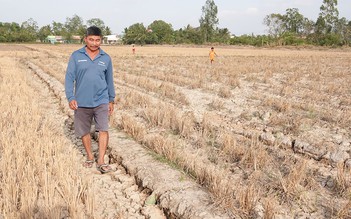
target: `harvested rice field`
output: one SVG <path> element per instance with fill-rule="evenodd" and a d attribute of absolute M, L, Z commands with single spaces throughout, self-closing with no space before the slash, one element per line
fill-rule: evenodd
<path fill-rule="evenodd" d="M 74 137 L 73 124 L 73 113 L 69 108 L 64 93 L 65 72 L 70 54 L 83 45 L 0 44 L 0 83 L 2 112 L 0 126 L 1 130 L 0 153 L 0 218 L 220 218 L 351 218 L 351 50 L 347 48 L 332 49 L 320 48 L 283 48 L 214 47 L 218 56 L 211 66 L 208 56 L 210 47 L 160 46 L 137 46 L 135 55 L 130 46 L 101 46 L 111 57 L 113 61 L 116 94 L 115 111 L 110 120 L 110 140 L 106 161 L 112 165 L 114 172 L 102 175 L 95 168 L 87 169 L 83 167 L 85 152 L 80 140 Z M 95 152 L 97 150 L 96 137 L 92 126 Z"/>

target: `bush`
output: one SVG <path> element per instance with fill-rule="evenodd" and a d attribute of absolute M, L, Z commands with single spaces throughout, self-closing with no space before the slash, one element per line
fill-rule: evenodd
<path fill-rule="evenodd" d="M 293 33 L 288 33 L 290 32 L 286 33 L 282 36 L 284 46 L 285 45 L 301 45 L 305 44 L 305 40 L 300 36 L 297 35 Z"/>

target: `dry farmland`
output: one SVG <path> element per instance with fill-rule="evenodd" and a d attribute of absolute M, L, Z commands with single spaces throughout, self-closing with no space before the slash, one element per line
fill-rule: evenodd
<path fill-rule="evenodd" d="M 117 171 L 107 175 L 102 175 L 93 170 L 89 171 L 81 167 L 84 153 L 79 140 L 75 139 L 72 129 L 72 113 L 68 108 L 63 92 L 65 71 L 70 54 L 82 45 L 0 45 L 1 123 L 0 166 L 0 214 L 7 218 L 63 218 L 313 218 L 351 218 L 351 50 L 347 48 L 339 49 L 297 48 L 259 49 L 249 48 L 215 47 L 218 56 L 213 64 L 208 63 L 208 47 L 136 47 L 136 54 L 127 46 L 101 46 L 113 59 L 116 94 L 116 110 L 110 121 L 111 127 L 108 159 Z"/>

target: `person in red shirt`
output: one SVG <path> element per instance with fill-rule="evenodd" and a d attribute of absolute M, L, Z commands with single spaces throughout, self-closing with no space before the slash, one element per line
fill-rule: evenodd
<path fill-rule="evenodd" d="M 135 54 L 136 49 L 133 43 L 132 48 L 132 53 Z"/>

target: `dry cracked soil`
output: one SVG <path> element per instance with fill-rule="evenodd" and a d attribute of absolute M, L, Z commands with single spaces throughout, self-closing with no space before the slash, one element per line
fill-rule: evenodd
<path fill-rule="evenodd" d="M 111 127 L 108 153 L 105 158 L 116 171 L 108 174 L 101 174 L 94 168 L 86 169 L 85 174 L 93 176 L 93 186 L 98 200 L 95 204 L 95 213 L 103 218 L 241 218 L 220 209 L 214 204 L 214 200 L 210 193 L 186 174 L 164 162 L 160 162 L 155 153 L 139 144 L 124 132 Z M 293 215 L 285 208 L 287 205 L 282 204 L 281 214 L 275 218 L 329 218 L 324 215 L 334 215 L 329 212 L 329 201 L 337 203 L 346 199 L 335 197 L 331 191 L 334 187 L 332 177 L 337 175 L 335 165 L 342 161 L 349 169 L 351 165 L 350 140 L 349 129 L 344 128 L 336 134 L 329 130 L 334 127 L 329 127 L 327 122 L 319 122 L 327 127 L 319 127 L 317 122 L 312 132 L 307 132 L 294 138 L 284 135 L 280 128 L 277 136 L 273 131 L 278 125 L 268 123 L 273 117 L 271 106 L 278 106 L 278 110 L 284 111 L 284 105 L 274 102 L 267 106 L 262 107 L 259 103 L 273 101 L 275 87 L 255 81 L 255 77 L 249 78 L 245 76 L 239 88 L 232 91 L 233 98 L 223 98 L 223 110 L 219 109 L 215 112 L 223 118 L 219 125 L 227 125 L 238 139 L 250 139 L 254 136 L 259 136 L 259 140 L 264 143 L 266 150 L 273 154 L 282 169 L 288 169 L 278 159 L 283 158 L 288 158 L 286 163 L 290 165 L 290 160 L 302 160 L 306 158 L 311 172 L 316 173 L 313 177 L 319 191 L 308 190 L 312 197 L 321 201 L 312 202 L 322 204 L 318 206 L 299 203 L 307 200 L 298 200 L 289 206 L 296 211 Z M 32 79 L 31 84 L 38 90 L 38 94 L 43 98 L 45 107 L 62 125 L 62 130 L 74 144 L 83 164 L 84 160 L 84 149 L 79 139 L 75 138 L 72 126 L 73 113 L 69 108 L 65 97 L 63 84 L 30 58 L 18 61 L 19 65 L 31 69 Z M 209 106 L 218 98 L 212 88 L 222 84 L 210 83 L 211 87 L 202 90 L 179 86 L 176 88 L 186 95 L 191 101 L 188 106 L 180 108 L 193 112 L 197 121 L 201 121 Z M 119 89 L 127 89 L 153 96 L 153 92 L 147 92 L 136 85 L 123 81 L 118 81 Z M 61 55 L 56 56 L 55 51 L 41 50 L 34 50 L 45 54 L 48 59 L 53 57 L 54 62 L 59 66 L 63 61 L 57 62 Z M 0 46 L 0 49 L 15 51 L 30 50 L 34 47 L 10 46 Z M 238 172 L 238 178 L 248 175 L 239 164 L 232 172 Z M 284 79 L 280 73 L 278 77 L 270 77 L 274 85 L 281 85 Z M 96 153 L 97 147 L 97 141 L 96 134 L 92 128 L 93 147 Z M 318 54 L 313 52 L 310 59 L 311 63 L 319 63 L 318 59 L 312 56 Z M 272 63 L 276 63 L 274 57 L 266 56 L 263 61 L 273 59 Z M 139 63 L 142 68 L 145 60 L 140 57 Z M 298 89 L 307 90 L 308 86 L 303 84 Z M 236 59 L 250 60 L 246 57 L 235 56 Z M 155 71 L 163 72 L 162 67 L 156 66 Z M 350 68 L 345 67 L 342 72 L 349 72 Z M 286 121 L 277 116 L 276 121 Z M 322 147 L 316 147 L 318 142 L 322 142 Z M 298 63 L 297 73 L 302 69 Z M 123 68 L 131 68 L 128 63 Z M 258 96 L 259 92 L 268 96 Z M 269 55 L 269 51 L 260 51 Z M 344 60 L 350 60 L 347 55 Z M 272 190 L 279 188 L 272 186 Z M 334 147 L 329 147 L 326 142 Z M 251 65 L 259 65 L 258 62 Z M 134 65 L 131 71 L 136 69 Z M 330 148 L 336 148 L 332 152 Z M 260 101 L 264 97 L 265 101 Z M 211 91 L 202 91 L 207 89 Z"/>
<path fill-rule="evenodd" d="M 93 175 L 94 189 L 94 194 L 98 197 L 95 206 L 95 213 L 103 218 L 152 218 L 156 219 L 169 218 L 231 218 L 224 212 L 219 210 L 214 204 L 209 193 L 190 178 L 180 171 L 164 163 L 157 161 L 153 153 L 136 142 L 124 133 L 115 129 L 110 129 L 110 139 L 105 161 L 110 164 L 114 171 L 107 174 L 101 174 L 95 167 L 86 169 L 86 174 Z M 34 64 L 28 61 L 23 64 L 32 70 L 33 76 L 32 84 L 37 88 L 38 93 L 44 100 L 48 100 L 45 107 L 58 121 L 62 121 L 64 131 L 69 139 L 75 144 L 76 148 L 81 153 L 81 162 L 83 163 L 85 159 L 85 151 L 80 139 L 75 138 L 73 127 L 73 113 L 68 107 L 64 94 L 64 87 L 61 83 Z M 97 136 L 92 126 L 93 151 L 97 154 Z"/>

